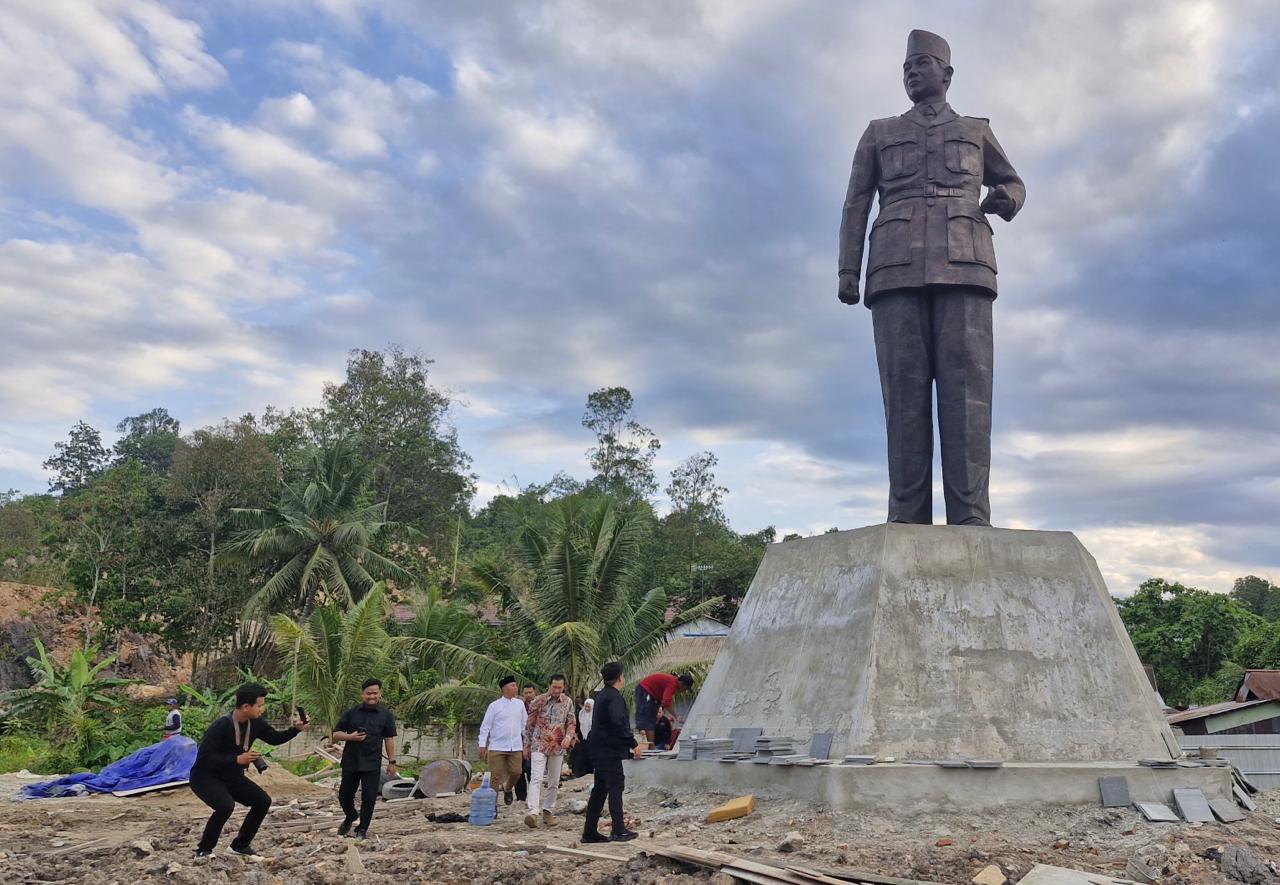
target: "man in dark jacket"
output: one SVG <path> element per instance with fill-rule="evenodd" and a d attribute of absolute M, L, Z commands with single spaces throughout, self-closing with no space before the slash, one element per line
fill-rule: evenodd
<path fill-rule="evenodd" d="M 357 818 L 354 801 L 357 786 L 361 792 L 361 805 L 355 838 L 365 839 L 373 814 L 380 787 L 381 763 L 384 751 L 388 760 L 386 769 L 388 777 L 397 777 L 395 746 L 396 724 L 392 712 L 381 705 L 381 681 L 371 677 L 362 684 L 362 703 L 342 714 L 332 735 L 333 740 L 345 742 L 341 763 L 342 775 L 337 797 L 346 817 L 337 829 L 338 835 L 345 836 Z"/>
<path fill-rule="evenodd" d="M 307 720 L 295 718 L 295 726 L 279 732 L 261 719 L 267 690 L 259 684 L 249 683 L 236 690 L 234 711 L 214 721 L 205 732 L 189 777 L 190 787 L 200 800 L 213 809 L 195 853 L 197 858 L 210 856 L 236 803 L 248 806 L 249 810 L 231 847 L 232 852 L 256 859 L 251 843 L 270 806 L 272 797 L 246 777 L 246 768 L 259 760 L 261 754 L 251 749 L 255 739 L 274 745 L 286 743 L 307 727 Z"/>
<path fill-rule="evenodd" d="M 625 782 L 622 760 L 628 756 L 640 757 L 640 751 L 631 729 L 626 703 L 620 692 L 624 682 L 622 664 L 612 661 L 602 667 L 601 674 L 605 687 L 596 695 L 587 751 L 594 768 L 594 783 L 587 805 L 582 843 L 632 840 L 638 834 L 626 828 L 623 813 L 622 794 Z M 607 838 L 598 832 L 598 823 L 607 796 L 612 822 L 612 834 Z"/>

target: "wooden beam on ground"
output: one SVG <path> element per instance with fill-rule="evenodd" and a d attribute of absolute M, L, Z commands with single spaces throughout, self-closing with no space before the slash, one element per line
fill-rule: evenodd
<path fill-rule="evenodd" d="M 543 851 L 594 860 L 606 860 L 616 862 L 625 862 L 629 860 L 629 856 L 621 856 L 556 846 L 547 844 L 529 843 L 518 839 L 515 843 L 520 849 L 527 850 Z"/>

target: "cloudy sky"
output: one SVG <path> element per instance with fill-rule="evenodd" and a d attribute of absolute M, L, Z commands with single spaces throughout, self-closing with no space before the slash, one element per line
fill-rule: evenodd
<path fill-rule="evenodd" d="M 79 418 L 108 432 L 121 417 L 163 404 L 190 429 L 265 406 L 315 404 L 324 380 L 340 378 L 348 349 L 399 343 L 436 360 L 432 379 L 461 399 L 454 419 L 480 479 L 481 501 L 504 483 L 542 481 L 558 470 L 585 476 L 582 406 L 590 390 L 620 383 L 635 393 L 638 417 L 662 438 L 661 474 L 698 449 L 717 453 L 735 528 L 811 532 L 883 521 L 886 493 L 882 413 L 868 311 L 836 302 L 836 231 L 853 148 L 868 119 L 905 111 L 899 68 L 908 30 L 922 26 L 949 38 L 956 72 L 950 100 L 959 113 L 986 116 L 1027 184 L 1028 204 L 1012 225 L 996 221 L 1001 294 L 997 302 L 993 517 L 1000 526 L 1076 531 L 1098 559 L 1114 593 L 1156 574 L 1220 590 L 1248 571 L 1280 578 L 1280 292 L 1277 285 L 1280 5 L 1270 2 L 857 2 L 774 0 L 488 4 L 418 0 L 0 0 L 0 488 L 45 489 L 40 463 Z"/>

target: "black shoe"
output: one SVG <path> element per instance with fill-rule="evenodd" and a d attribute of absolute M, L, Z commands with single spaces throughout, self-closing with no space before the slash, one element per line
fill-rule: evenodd
<path fill-rule="evenodd" d="M 348 817 L 339 825 L 336 832 L 340 836 L 345 836 L 350 830 L 353 824 L 357 818 L 352 817 Z"/>
<path fill-rule="evenodd" d="M 613 834 L 608 837 L 608 841 L 613 842 L 629 841 L 637 838 L 639 833 L 629 830 L 625 830 L 620 833 Z"/>
<path fill-rule="evenodd" d="M 358 840 L 363 840 L 367 838 L 367 830 L 363 828 L 356 828 L 353 834 L 354 838 Z"/>
<path fill-rule="evenodd" d="M 508 806 L 512 804 L 514 799 L 512 791 L 508 791 L 510 790 L 504 792 L 503 796 L 504 800 L 504 804 Z"/>
<path fill-rule="evenodd" d="M 606 843 L 610 841 L 610 838 L 598 833 L 591 834 L 584 833 L 579 841 L 582 843 Z"/>
<path fill-rule="evenodd" d="M 238 847 L 233 844 L 230 847 L 230 851 L 235 854 L 242 856 L 247 860 L 255 862 L 265 859 L 254 852 L 252 846 Z"/>
<path fill-rule="evenodd" d="M 198 848 L 195 849 L 194 856 L 195 859 L 202 859 L 210 857 L 213 855 L 213 849 Z"/>

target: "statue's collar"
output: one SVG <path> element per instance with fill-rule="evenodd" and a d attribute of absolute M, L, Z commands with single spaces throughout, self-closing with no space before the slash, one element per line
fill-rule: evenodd
<path fill-rule="evenodd" d="M 920 103 L 916 105 L 902 116 L 922 126 L 929 127 L 954 120 L 958 116 L 945 100 L 940 102 L 930 103 Z"/>

